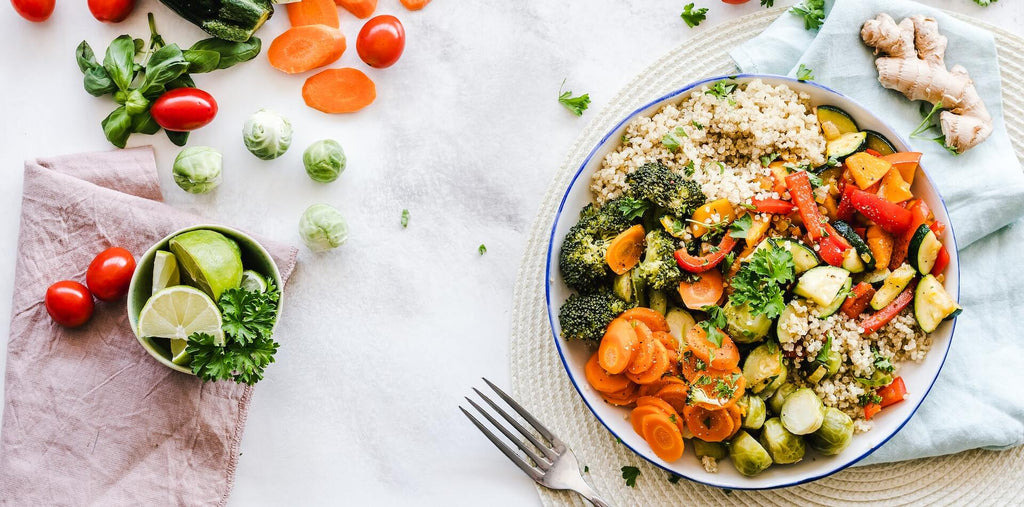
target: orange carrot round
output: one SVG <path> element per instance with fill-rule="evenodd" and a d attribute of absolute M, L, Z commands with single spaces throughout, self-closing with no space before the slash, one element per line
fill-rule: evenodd
<path fill-rule="evenodd" d="M 676 339 L 667 331 L 654 331 L 653 334 L 656 339 L 662 342 L 662 343 L 673 355 L 677 355 L 679 351 L 679 345 Z"/>
<path fill-rule="evenodd" d="M 726 371 L 710 369 L 701 372 L 691 385 L 691 390 L 700 390 L 702 393 L 694 393 L 692 403 L 710 410 L 727 408 L 736 404 L 745 391 L 746 380 L 738 368 Z M 703 396 L 696 396 L 696 394 L 703 394 Z"/>
<path fill-rule="evenodd" d="M 589 383 L 594 389 L 604 393 L 613 393 L 621 391 L 629 387 L 632 383 L 626 376 L 620 374 L 616 375 L 610 374 L 601 367 L 598 361 L 598 354 L 594 353 L 585 365 L 585 375 Z"/>
<path fill-rule="evenodd" d="M 293 27 L 287 30 L 273 40 L 267 52 L 270 64 L 277 69 L 290 74 L 305 72 L 332 63 L 340 58 L 346 49 L 346 39 L 339 29 L 320 24 Z"/>
<path fill-rule="evenodd" d="M 285 4 L 289 20 L 292 27 L 311 25 L 325 25 L 336 29 L 340 27 L 339 18 L 337 8 L 333 0 L 303 0 Z"/>
<path fill-rule="evenodd" d="M 690 309 L 699 310 L 705 306 L 717 304 L 724 292 L 724 283 L 722 275 L 716 268 L 700 273 L 693 274 L 699 278 L 695 282 L 681 281 L 678 287 L 678 292 L 685 306 Z"/>
<path fill-rule="evenodd" d="M 371 104 L 376 98 L 375 86 L 372 80 L 359 70 L 352 68 L 326 69 L 305 80 L 302 90 L 302 96 L 308 106 L 326 113 L 350 113 L 355 112 Z"/>
<path fill-rule="evenodd" d="M 639 341 L 632 325 L 627 321 L 621 318 L 615 318 L 608 326 L 598 349 L 598 359 L 600 364 L 608 373 L 615 374 L 623 373 L 632 362 L 638 346 Z"/>
<path fill-rule="evenodd" d="M 665 412 L 657 406 L 653 405 L 646 405 L 642 406 L 638 406 L 630 412 L 630 421 L 633 428 L 636 433 L 642 436 L 642 430 L 641 423 L 646 416 L 653 414 L 660 414 L 665 415 Z"/>
<path fill-rule="evenodd" d="M 723 409 L 717 410 L 710 410 L 697 406 L 688 406 L 684 408 L 683 416 L 686 421 L 687 427 L 695 437 L 708 442 L 720 442 L 728 438 L 735 430 L 734 421 L 729 412 Z"/>
<path fill-rule="evenodd" d="M 638 264 L 644 249 L 645 232 L 643 226 L 638 224 L 631 227 L 620 233 L 610 242 L 605 256 L 606 262 L 615 274 L 620 275 L 626 273 Z"/>
<path fill-rule="evenodd" d="M 721 347 L 709 340 L 707 333 L 701 326 L 693 326 L 688 332 L 686 338 L 688 349 L 696 358 L 705 362 L 710 368 L 718 370 L 729 370 L 738 366 L 740 357 L 738 348 L 730 337 L 719 329 L 722 339 Z"/>
<path fill-rule="evenodd" d="M 730 439 L 733 436 L 741 429 L 742 419 L 743 414 L 741 409 L 738 404 L 734 404 L 729 407 L 726 410 L 732 418 L 734 426 L 733 432 L 729 436 Z"/>
<path fill-rule="evenodd" d="M 634 329 L 639 341 L 636 353 L 628 369 L 629 373 L 637 374 L 646 371 L 654 364 L 656 349 L 654 344 L 655 338 L 647 326 L 640 322 L 636 322 Z"/>
<path fill-rule="evenodd" d="M 656 311 L 649 308 L 639 307 L 626 310 L 620 317 L 630 322 L 637 321 L 642 322 L 653 332 L 668 332 L 669 328 L 666 318 Z"/>
<path fill-rule="evenodd" d="M 663 387 L 656 393 L 656 397 L 663 400 L 671 406 L 678 412 L 681 412 L 687 404 L 689 389 L 687 385 L 682 383 L 672 383 Z"/>
<path fill-rule="evenodd" d="M 668 385 L 673 384 L 679 384 L 686 385 L 686 382 L 682 378 L 671 376 L 665 376 L 652 383 L 638 386 L 638 392 L 639 396 L 654 396 L 659 390 Z"/>
<path fill-rule="evenodd" d="M 670 416 L 663 414 L 652 414 L 644 417 L 641 423 L 642 435 L 656 455 L 667 462 L 677 461 L 681 457 L 685 448 L 685 444 L 678 426 L 671 420 Z"/>
<path fill-rule="evenodd" d="M 352 14 L 361 19 L 369 18 L 374 12 L 377 6 L 377 0 L 333 0 L 337 5 L 344 8 Z"/>
<path fill-rule="evenodd" d="M 423 9 L 432 0 L 400 0 L 403 6 L 408 10 L 413 11 L 417 11 Z"/>
<path fill-rule="evenodd" d="M 633 404 L 639 396 L 637 385 L 631 383 L 626 389 L 613 393 L 603 393 L 602 398 L 608 403 L 619 406 L 627 406 Z"/>
<path fill-rule="evenodd" d="M 678 413 L 669 403 L 657 397 L 651 396 L 643 396 L 636 399 L 637 407 L 649 406 L 653 406 L 658 408 L 666 414 L 671 415 Z"/>
<path fill-rule="evenodd" d="M 658 341 L 653 341 L 655 348 L 655 361 L 650 368 L 638 374 L 626 373 L 627 378 L 638 384 L 642 385 L 651 383 L 658 380 L 667 373 L 671 366 L 671 363 L 667 349 Z"/>

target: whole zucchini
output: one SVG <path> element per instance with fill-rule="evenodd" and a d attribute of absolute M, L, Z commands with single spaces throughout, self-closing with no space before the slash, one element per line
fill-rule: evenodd
<path fill-rule="evenodd" d="M 160 0 L 166 5 L 186 20 L 198 26 L 211 35 L 228 41 L 241 42 L 248 41 L 254 33 L 273 13 L 273 8 L 270 0 Z"/>

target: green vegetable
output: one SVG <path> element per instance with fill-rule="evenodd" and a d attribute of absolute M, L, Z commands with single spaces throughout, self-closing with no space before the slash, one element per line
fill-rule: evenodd
<path fill-rule="evenodd" d="M 978 6 L 986 7 L 998 1 L 999 0 L 974 0 L 976 4 L 980 5 Z"/>
<path fill-rule="evenodd" d="M 692 442 L 695 455 L 699 458 L 706 456 L 709 456 L 717 460 L 725 459 L 728 455 L 728 448 L 723 443 L 717 442 L 707 442 L 697 438 L 693 438 Z"/>
<path fill-rule="evenodd" d="M 824 5 L 824 0 L 804 0 L 804 2 L 798 6 L 791 8 L 789 12 L 804 19 L 805 27 L 808 31 L 820 28 L 825 18 Z"/>
<path fill-rule="evenodd" d="M 694 9 L 695 5 L 694 3 L 690 3 L 684 6 L 684 9 L 680 16 L 684 21 L 688 27 L 693 28 L 697 26 L 706 19 L 706 14 L 709 10 L 706 7 Z"/>
<path fill-rule="evenodd" d="M 814 80 L 813 70 L 807 67 L 802 63 L 799 66 L 796 76 L 799 81 L 803 81 Z"/>
<path fill-rule="evenodd" d="M 852 440 L 854 432 L 854 424 L 852 419 L 842 411 L 833 407 L 825 408 L 823 423 L 819 429 L 808 436 L 808 443 L 824 455 L 834 455 L 838 454 L 847 448 Z"/>
<path fill-rule="evenodd" d="M 199 27 L 211 35 L 227 41 L 244 42 L 249 40 L 253 35 L 273 13 L 273 8 L 269 0 L 160 0 L 183 18 Z"/>
<path fill-rule="evenodd" d="M 484 255 L 487 251 L 486 245 L 482 244 L 480 246 L 479 244 L 478 251 L 479 255 Z"/>
<path fill-rule="evenodd" d="M 774 6 L 774 0 L 760 0 L 760 5 L 766 7 L 770 8 Z"/>
<path fill-rule="evenodd" d="M 573 114 L 580 117 L 590 104 L 589 94 L 584 94 L 574 97 L 572 95 L 572 91 L 567 91 L 563 92 L 560 85 L 558 102 Z M 563 87 L 565 82 L 563 79 L 562 85 Z"/>
<path fill-rule="evenodd" d="M 346 166 L 346 157 L 340 144 L 334 140 L 326 139 L 315 142 L 306 149 L 303 154 L 303 163 L 308 176 L 315 181 L 326 183 L 335 181 Z"/>
<path fill-rule="evenodd" d="M 730 302 L 739 305 L 746 304 L 751 315 L 762 315 L 770 319 L 778 317 L 787 306 L 783 297 L 784 287 L 794 280 L 795 274 L 794 258 L 790 251 L 770 244 L 767 248 L 758 248 L 751 256 L 749 261 L 742 266 L 729 283 L 735 292 L 730 296 Z"/>
<path fill-rule="evenodd" d="M 337 209 L 327 204 L 314 204 L 305 211 L 299 221 L 299 233 L 307 247 L 314 252 L 322 252 L 338 247 L 347 240 L 348 232 L 347 222 Z"/>
<path fill-rule="evenodd" d="M 252 154 L 261 159 L 266 160 L 274 159 L 284 154 L 290 146 L 292 141 L 292 127 L 289 121 L 275 112 L 264 109 L 260 109 L 248 118 L 243 127 L 243 140 L 246 147 Z"/>
<path fill-rule="evenodd" d="M 716 82 L 710 89 L 705 91 L 705 94 L 712 95 L 720 99 L 726 99 L 737 87 L 737 83 L 730 81 L 723 81 L 725 80 Z"/>
<path fill-rule="evenodd" d="M 623 466 L 621 469 L 622 477 L 625 481 L 626 485 L 630 487 L 635 487 L 637 478 L 640 474 L 639 468 L 632 466 Z"/>
<path fill-rule="evenodd" d="M 403 228 L 407 228 L 409 223 L 410 217 L 410 213 L 408 209 L 403 209 L 402 212 L 400 221 L 401 225 Z"/>
<path fill-rule="evenodd" d="M 805 455 L 805 445 L 802 438 L 788 431 L 778 417 L 774 417 L 765 421 L 759 441 L 771 456 L 774 463 L 783 464 L 790 464 L 799 462 Z"/>
<path fill-rule="evenodd" d="M 610 242 L 616 235 L 630 227 L 636 220 L 624 217 L 619 210 L 620 200 L 611 200 L 599 209 L 590 204 L 582 210 L 580 221 L 570 229 L 563 241 L 559 254 L 559 268 L 564 280 L 569 287 L 581 293 L 590 293 L 606 286 L 612 273 L 605 259 L 605 255 Z"/>
<path fill-rule="evenodd" d="M 813 433 L 822 425 L 824 414 L 824 406 L 820 399 L 814 391 L 808 388 L 799 388 L 785 398 L 779 413 L 782 422 L 787 430 L 797 435 L 802 435 Z"/>
<path fill-rule="evenodd" d="M 222 164 L 222 155 L 216 150 L 210 147 L 199 146 L 185 148 L 179 152 L 175 159 L 172 170 L 174 180 L 178 186 L 187 192 L 197 194 L 209 192 L 218 186 L 221 182 Z"/>
<path fill-rule="evenodd" d="M 665 209 L 670 213 L 680 217 L 687 217 L 707 201 L 698 183 L 685 179 L 661 164 L 656 162 L 645 164 L 627 176 L 626 181 L 629 188 L 627 192 L 628 197 L 649 201 Z"/>
<path fill-rule="evenodd" d="M 756 475 L 770 467 L 772 463 L 772 459 L 767 450 L 745 431 L 740 431 L 731 441 L 729 446 L 731 461 L 737 470 L 742 474 L 746 476 L 752 476 Z"/>
<path fill-rule="evenodd" d="M 746 357 L 743 364 L 743 374 L 746 380 L 747 388 L 754 393 L 761 393 L 781 375 L 785 375 L 786 370 L 780 348 L 774 341 L 768 341 L 753 349 Z"/>
<path fill-rule="evenodd" d="M 739 405 L 746 410 L 742 420 L 742 427 L 747 429 L 756 430 L 761 429 L 766 419 L 766 406 L 763 400 L 758 396 L 749 394 L 742 397 L 739 401 Z"/>
<path fill-rule="evenodd" d="M 789 396 L 798 389 L 795 385 L 788 383 L 784 383 L 775 390 L 771 397 L 766 400 L 766 403 L 771 412 L 777 415 L 780 414 L 785 401 Z"/>
<path fill-rule="evenodd" d="M 767 336 L 773 324 L 772 318 L 762 314 L 755 314 L 748 303 L 737 304 L 731 297 L 724 308 L 727 324 L 728 334 L 738 343 L 755 343 Z"/>
<path fill-rule="evenodd" d="M 602 338 L 609 323 L 632 306 L 608 291 L 602 291 L 586 295 L 571 294 L 561 307 L 558 315 L 561 328 L 561 337 L 567 340 L 580 340 L 597 342 Z"/>
<path fill-rule="evenodd" d="M 656 229 L 646 234 L 646 249 L 644 257 L 636 267 L 636 275 L 643 284 L 650 289 L 661 290 L 676 289 L 683 276 L 683 274 L 676 261 L 674 255 L 677 248 L 675 240 L 665 231 Z"/>

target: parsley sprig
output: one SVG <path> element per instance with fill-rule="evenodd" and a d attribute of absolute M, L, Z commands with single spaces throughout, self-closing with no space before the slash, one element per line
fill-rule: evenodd
<path fill-rule="evenodd" d="M 737 83 L 725 80 L 717 82 L 709 89 L 705 91 L 705 94 L 712 95 L 720 99 L 726 98 L 737 88 Z"/>
<path fill-rule="evenodd" d="M 624 197 L 616 201 L 617 208 L 624 218 L 630 220 L 634 220 L 642 217 L 651 206 L 651 203 L 645 200 L 637 199 L 630 197 Z"/>
<path fill-rule="evenodd" d="M 684 9 L 680 16 L 684 21 L 688 27 L 693 28 L 697 26 L 706 19 L 706 15 L 709 9 L 705 7 L 695 9 L 695 3 L 690 3 L 684 6 Z"/>
<path fill-rule="evenodd" d="M 986 7 L 992 4 L 997 2 L 999 0 L 974 0 L 976 4 L 980 5 L 978 6 Z"/>
<path fill-rule="evenodd" d="M 708 315 L 708 319 L 697 324 L 707 335 L 707 339 L 719 349 L 722 345 L 725 335 L 719 330 L 727 326 L 727 319 L 723 309 L 717 305 L 706 305 L 700 309 Z"/>
<path fill-rule="evenodd" d="M 801 63 L 796 74 L 797 79 L 802 82 L 805 81 L 814 80 L 815 78 L 812 69 L 807 67 L 802 63 Z"/>
<path fill-rule="evenodd" d="M 805 27 L 808 30 L 814 30 L 818 29 L 822 26 L 825 17 L 824 6 L 824 0 L 804 0 L 803 3 L 790 9 L 790 12 L 804 19 Z"/>
<path fill-rule="evenodd" d="M 588 93 L 573 97 L 573 91 L 562 91 L 565 82 L 564 79 L 560 88 L 558 101 L 568 110 L 573 114 L 580 117 L 590 104 L 590 98 Z"/>
<path fill-rule="evenodd" d="M 641 472 L 640 473 L 640 469 L 634 466 L 622 466 L 621 469 L 622 477 L 625 481 L 626 485 L 630 487 L 636 487 L 636 481 Z"/>
<path fill-rule="evenodd" d="M 795 267 L 792 254 L 786 250 L 772 245 L 767 248 L 758 249 L 751 256 L 750 261 L 742 266 L 729 283 L 735 291 L 730 297 L 730 301 L 736 304 L 747 304 L 754 315 L 763 315 L 774 320 L 785 309 L 784 287 L 795 279 Z"/>

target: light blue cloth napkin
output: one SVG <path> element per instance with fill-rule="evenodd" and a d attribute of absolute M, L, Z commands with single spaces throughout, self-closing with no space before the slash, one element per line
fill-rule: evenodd
<path fill-rule="evenodd" d="M 939 10 L 906 0 L 826 0 L 826 9 L 832 9 L 819 32 L 805 30 L 802 18 L 787 12 L 761 34 L 730 52 L 740 71 L 748 73 L 795 75 L 800 63 L 813 70 L 816 81 L 849 96 L 879 114 L 906 139 L 922 119 L 918 102 L 911 103 L 900 93 L 882 88 L 878 81 L 872 50 L 860 41 L 861 24 L 884 11 L 898 21 L 918 13 L 937 19 L 941 33 L 948 37 L 947 67 L 959 63 L 967 68 L 994 121 L 995 131 L 989 139 L 961 156 L 951 156 L 938 143 L 923 139 L 908 139 L 915 150 L 924 152 L 925 169 L 944 197 L 960 249 L 961 303 L 965 310 L 958 319 L 950 353 L 934 388 L 913 418 L 893 439 L 859 464 L 887 462 L 947 454 L 975 448 L 1004 449 L 1024 443 L 1024 395 L 1020 385 L 1024 377 L 1024 270 L 1020 264 L 1024 257 L 1024 174 L 1014 153 L 1003 120 L 999 71 L 994 40 L 990 33 L 950 17 Z"/>

